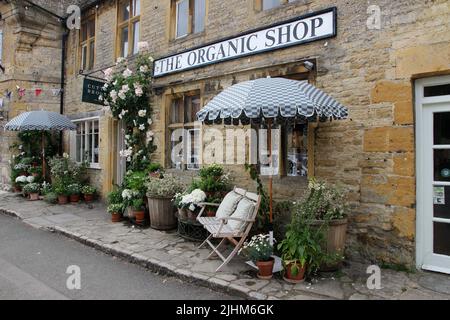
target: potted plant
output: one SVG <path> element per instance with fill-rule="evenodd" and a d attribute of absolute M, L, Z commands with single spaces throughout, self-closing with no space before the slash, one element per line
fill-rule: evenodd
<path fill-rule="evenodd" d="M 94 197 L 97 191 L 95 187 L 88 185 L 86 185 L 82 187 L 81 192 L 85 201 L 85 202 L 90 203 L 94 201 Z"/>
<path fill-rule="evenodd" d="M 148 168 L 149 175 L 154 178 L 159 178 L 163 177 L 164 172 L 164 168 L 159 164 L 155 163 L 151 164 L 150 164 Z"/>
<path fill-rule="evenodd" d="M 199 205 L 205 201 L 207 197 L 205 193 L 201 190 L 199 189 L 195 189 L 190 193 L 183 196 L 179 204 L 181 207 L 186 209 L 187 213 L 188 219 L 195 221 L 199 213 L 200 208 L 201 209 Z"/>
<path fill-rule="evenodd" d="M 186 209 L 182 203 L 182 202 L 184 195 L 180 193 L 177 193 L 174 198 L 173 201 L 173 202 L 175 206 L 178 210 L 178 218 L 182 220 L 186 220 L 188 217 L 187 209 Z"/>
<path fill-rule="evenodd" d="M 69 203 L 69 193 L 67 189 L 67 186 L 63 183 L 56 183 L 54 186 L 54 192 L 57 194 L 58 198 L 58 204 L 60 205 L 64 205 Z"/>
<path fill-rule="evenodd" d="M 148 182 L 145 185 L 147 189 L 147 195 L 150 215 L 151 227 L 158 230 L 171 230 L 177 227 L 177 221 L 174 212 L 174 206 L 172 200 L 177 193 L 181 193 L 183 191 L 184 187 L 180 180 L 172 176 L 168 175 L 161 179 L 157 178 L 150 178 Z"/>
<path fill-rule="evenodd" d="M 18 176 L 15 181 L 15 191 L 18 192 L 22 192 L 23 187 L 28 183 L 27 177 L 23 175 L 19 176 Z"/>
<path fill-rule="evenodd" d="M 322 271 L 333 271 L 338 269 L 342 262 L 345 248 L 346 236 L 348 222 L 347 217 L 348 207 L 346 203 L 346 197 L 342 189 L 336 186 L 332 186 L 322 181 L 311 179 L 309 183 L 307 194 L 300 203 L 299 210 L 310 218 L 310 224 L 315 228 L 324 234 L 325 241 L 323 245 L 328 257 L 321 267 Z"/>
<path fill-rule="evenodd" d="M 136 223 L 141 224 L 143 224 L 145 221 L 145 209 L 143 197 L 139 197 L 132 200 L 132 205 L 131 205 L 136 221 Z"/>
<path fill-rule="evenodd" d="M 267 280 L 272 279 L 273 275 L 273 271 L 275 260 L 273 257 L 273 252 L 274 248 L 269 235 L 264 235 L 260 234 L 252 237 L 251 241 L 245 243 L 241 252 L 255 263 L 259 271 L 257 275 L 259 279 Z"/>
<path fill-rule="evenodd" d="M 110 204 L 107 209 L 107 211 L 111 214 L 112 218 L 112 222 L 115 223 L 121 222 L 122 218 L 123 206 L 124 205 L 115 203 L 116 204 Z"/>
<path fill-rule="evenodd" d="M 40 186 L 38 183 L 29 183 L 31 184 L 27 184 L 23 189 L 24 192 L 29 195 L 30 202 L 31 201 L 35 201 L 39 200 Z"/>
<path fill-rule="evenodd" d="M 70 184 L 67 188 L 67 191 L 69 195 L 70 201 L 72 203 L 77 203 L 80 201 L 80 197 L 81 187 L 79 184 L 75 183 L 74 184 Z"/>

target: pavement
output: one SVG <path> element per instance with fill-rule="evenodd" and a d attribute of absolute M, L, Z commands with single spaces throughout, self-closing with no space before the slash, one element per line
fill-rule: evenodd
<path fill-rule="evenodd" d="M 215 273 L 216 268 L 220 265 L 220 261 L 206 259 L 210 252 L 206 249 L 198 249 L 198 244 L 183 240 L 174 232 L 162 232 L 151 229 L 136 229 L 124 223 L 113 224 L 103 204 L 97 203 L 90 207 L 85 204 L 60 206 L 47 204 L 41 201 L 30 202 L 15 194 L 0 192 L 0 213 L 21 219 L 25 225 L 59 234 L 120 259 L 143 267 L 160 275 L 170 276 L 189 283 L 197 288 L 208 288 L 237 297 L 259 300 L 403 300 L 411 299 L 430 300 L 450 300 L 450 276 L 440 274 L 417 271 L 409 273 L 385 269 L 381 270 L 381 289 L 369 289 L 367 283 L 369 276 L 366 272 L 369 265 L 353 262 L 347 262 L 344 268 L 336 273 L 324 273 L 306 282 L 295 285 L 284 282 L 279 274 L 270 281 L 257 279 L 255 270 L 248 266 L 244 258 L 239 256 L 232 261 L 222 272 Z"/>
<path fill-rule="evenodd" d="M 35 229 L 8 216 L 0 215 L 0 300 L 7 300 L 151 300 L 188 300 L 194 297 L 199 300 L 228 300 L 232 298 L 228 295 L 182 281 L 176 278 L 158 275 L 146 269 L 87 247 L 75 241 L 59 235 Z M 67 280 L 74 274 L 72 269 L 70 274 L 66 273 L 71 266 L 79 267 L 80 275 L 80 290 L 67 288 Z M 77 282 L 68 281 L 73 284 Z"/>

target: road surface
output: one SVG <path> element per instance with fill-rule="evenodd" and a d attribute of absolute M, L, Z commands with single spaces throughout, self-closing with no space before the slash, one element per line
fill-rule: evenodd
<path fill-rule="evenodd" d="M 125 262 L 102 253 L 56 234 L 35 229 L 24 224 L 20 221 L 0 214 L 0 299 L 7 300 L 63 300 L 67 299 L 76 300 L 116 300 L 121 299 L 130 300 L 187 300 L 191 299 L 198 300 L 210 299 L 215 300 L 226 300 L 232 297 L 195 285 L 182 282 L 176 279 L 157 275 L 136 265 Z M 70 274 L 66 273 L 70 266 L 74 266 Z M 81 290 L 76 289 L 80 284 Z M 79 270 L 81 277 L 77 277 Z M 69 278 L 69 283 L 70 291 L 67 284 Z"/>

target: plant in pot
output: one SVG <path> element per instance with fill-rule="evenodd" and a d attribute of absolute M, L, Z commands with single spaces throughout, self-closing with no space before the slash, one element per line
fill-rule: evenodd
<path fill-rule="evenodd" d="M 131 203 L 131 206 L 134 212 L 135 220 L 136 218 L 136 223 L 141 224 L 143 224 L 145 221 L 145 206 L 144 202 L 143 197 L 138 197 L 134 199 L 133 199 Z"/>
<path fill-rule="evenodd" d="M 124 205 L 120 204 L 115 203 L 117 204 L 112 204 L 108 205 L 107 211 L 111 214 L 113 224 L 114 223 L 116 223 L 121 222 L 123 213 L 123 206 Z"/>
<path fill-rule="evenodd" d="M 94 200 L 95 195 L 97 191 L 95 187 L 88 185 L 86 185 L 81 188 L 81 192 L 83 195 L 84 200 L 88 203 L 92 203 Z"/>
<path fill-rule="evenodd" d="M 201 209 L 200 204 L 205 202 L 207 198 L 207 196 L 205 192 L 204 192 L 200 189 L 195 189 L 190 193 L 183 196 L 180 202 L 180 205 L 187 210 L 187 213 L 188 219 L 195 221 L 200 212 Z"/>
<path fill-rule="evenodd" d="M 324 234 L 325 241 L 323 245 L 326 252 L 327 256 L 320 269 L 323 271 L 334 271 L 338 269 L 343 261 L 344 255 L 347 228 L 348 222 L 347 218 L 348 206 L 346 202 L 346 195 L 340 187 L 330 185 L 322 181 L 311 179 L 308 187 L 308 191 L 304 198 L 300 203 L 299 210 L 304 214 L 310 217 L 310 224 L 316 229 L 320 231 Z"/>
<path fill-rule="evenodd" d="M 150 164 L 147 170 L 150 176 L 154 178 L 162 178 L 164 174 L 164 169 L 161 165 L 156 163 L 151 163 L 153 164 Z"/>
<path fill-rule="evenodd" d="M 57 194 L 58 198 L 58 204 L 60 205 L 64 205 L 69 203 L 69 193 L 66 185 L 62 182 L 58 182 L 54 184 L 54 192 Z"/>
<path fill-rule="evenodd" d="M 178 193 L 174 196 L 173 201 L 174 206 L 178 209 L 178 218 L 182 220 L 186 220 L 188 217 L 188 215 L 187 210 L 182 202 L 184 196 L 182 193 Z"/>
<path fill-rule="evenodd" d="M 68 185 L 67 190 L 70 200 L 71 203 L 78 203 L 80 200 L 81 187 L 79 184 L 75 183 L 73 184 Z"/>
<path fill-rule="evenodd" d="M 156 178 L 150 178 L 149 180 L 145 185 L 147 189 L 147 196 L 149 208 L 151 227 L 158 230 L 171 230 L 176 228 L 177 224 L 174 205 L 172 201 L 176 194 L 184 191 L 184 187 L 180 180 L 170 175 L 166 175 L 162 179 Z"/>
<path fill-rule="evenodd" d="M 15 188 L 16 192 L 22 192 L 23 187 L 28 184 L 28 181 L 26 176 L 20 175 L 22 176 L 18 176 L 15 181 Z"/>
<path fill-rule="evenodd" d="M 259 279 L 267 280 L 272 279 L 273 275 L 273 270 L 275 262 L 273 255 L 274 248 L 269 235 L 260 234 L 252 237 L 250 241 L 245 243 L 241 251 L 242 255 L 243 254 L 256 264 L 259 271 L 257 275 Z"/>
<path fill-rule="evenodd" d="M 39 195 L 41 188 L 40 184 L 36 183 L 31 183 L 29 184 L 28 184 L 23 188 L 25 193 L 29 195 L 30 202 L 31 201 L 35 201 L 39 200 Z"/>

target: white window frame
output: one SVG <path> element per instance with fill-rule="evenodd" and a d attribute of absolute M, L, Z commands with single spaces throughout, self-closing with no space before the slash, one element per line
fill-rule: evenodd
<path fill-rule="evenodd" d="M 175 33 L 175 37 L 176 39 L 180 39 L 185 37 L 189 35 L 189 18 L 190 4 L 190 0 L 177 0 L 175 4 L 176 8 L 176 16 Z M 179 5 L 183 2 L 184 2 L 187 1 L 188 5 L 188 24 L 186 32 L 186 34 L 182 35 L 178 35 L 179 14 Z"/>
<path fill-rule="evenodd" d="M 98 123 L 99 131 L 98 135 L 99 137 L 98 154 L 99 158 L 98 160 L 99 162 L 95 162 L 93 161 L 95 152 L 94 147 L 94 135 L 92 135 L 91 148 L 93 149 L 92 152 L 92 158 L 90 162 L 90 169 L 95 169 L 99 170 L 101 169 L 100 162 L 100 127 L 100 117 L 91 117 L 89 118 L 78 119 L 71 121 L 76 125 L 77 125 L 81 123 L 84 123 L 84 125 L 97 121 Z M 71 144 L 70 153 L 71 151 L 71 158 L 76 161 L 77 159 L 77 152 L 80 152 L 82 156 L 85 151 L 86 150 L 76 150 L 76 140 L 77 132 L 74 132 L 74 135 L 72 136 L 70 144 Z M 86 135 L 85 138 L 85 144 L 83 145 L 87 145 L 88 142 L 87 137 L 90 135 Z M 81 148 L 83 148 L 82 145 Z"/>

